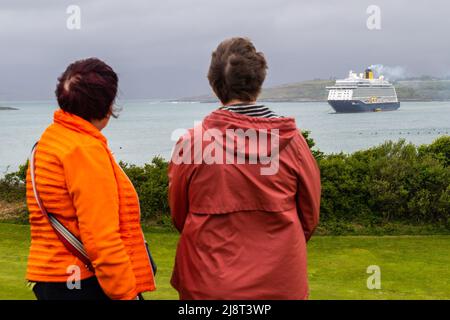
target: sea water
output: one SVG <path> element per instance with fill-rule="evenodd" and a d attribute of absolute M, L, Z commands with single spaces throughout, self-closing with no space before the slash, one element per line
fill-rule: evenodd
<path fill-rule="evenodd" d="M 399 110 L 388 112 L 358 113 L 350 114 L 336 114 L 326 102 L 306 103 L 272 103 L 265 103 L 279 115 L 294 117 L 299 128 L 311 131 L 311 136 L 316 142 L 316 147 L 325 153 L 352 152 L 381 144 L 385 141 L 404 139 L 417 145 L 431 142 L 439 136 L 450 134 L 450 102 L 402 102 Z M 208 103 L 177 103 L 148 100 L 119 101 L 118 105 L 122 108 L 118 119 L 112 119 L 103 132 L 116 159 L 135 164 L 142 164 L 149 161 L 156 155 L 169 159 L 175 141 L 181 131 L 192 127 L 209 113 L 216 109 L 219 105 Z M 19 165 L 25 162 L 33 144 L 37 141 L 44 130 L 52 121 L 53 112 L 57 107 L 55 102 L 49 101 L 39 102 L 0 102 L 0 106 L 14 107 L 19 110 L 0 110 L 0 175 L 17 169 Z"/>

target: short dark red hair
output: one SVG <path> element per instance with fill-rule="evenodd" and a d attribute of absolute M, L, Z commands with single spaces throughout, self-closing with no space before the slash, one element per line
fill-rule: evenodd
<path fill-rule="evenodd" d="M 58 79 L 57 87 L 55 92 L 59 106 L 62 110 L 76 115 L 88 121 L 103 119 L 112 113 L 112 106 L 116 97 L 118 88 L 118 76 L 111 67 L 99 59 L 95 58 L 87 58 L 89 59 L 80 60 L 70 64 L 64 72 Z"/>

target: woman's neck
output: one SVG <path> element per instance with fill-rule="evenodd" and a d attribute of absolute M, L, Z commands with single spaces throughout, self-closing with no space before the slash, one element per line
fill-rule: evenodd
<path fill-rule="evenodd" d="M 109 120 L 109 116 L 108 116 L 103 119 L 99 120 L 96 120 L 94 119 L 89 122 L 100 131 L 102 131 L 107 125 Z"/>

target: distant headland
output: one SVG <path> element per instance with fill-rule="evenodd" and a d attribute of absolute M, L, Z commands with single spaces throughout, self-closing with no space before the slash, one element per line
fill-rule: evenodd
<path fill-rule="evenodd" d="M 0 111 L 5 110 L 20 110 L 18 108 L 10 107 L 6 107 L 0 106 Z"/>
<path fill-rule="evenodd" d="M 269 102 L 326 102 L 328 94 L 326 87 L 334 84 L 336 80 L 332 79 L 326 80 L 317 79 L 287 84 L 263 89 L 259 100 Z M 422 77 L 397 80 L 392 82 L 396 88 L 398 97 L 400 101 L 450 101 L 450 79 L 441 79 L 424 76 Z M 177 99 L 175 101 L 182 102 L 207 102 L 215 103 L 218 99 L 210 95 L 197 96 Z"/>

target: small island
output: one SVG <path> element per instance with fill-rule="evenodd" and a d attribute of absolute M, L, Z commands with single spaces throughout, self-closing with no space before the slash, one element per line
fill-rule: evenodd
<path fill-rule="evenodd" d="M 0 106 L 0 111 L 5 110 L 19 110 L 19 109 L 12 107 L 6 107 Z"/>

